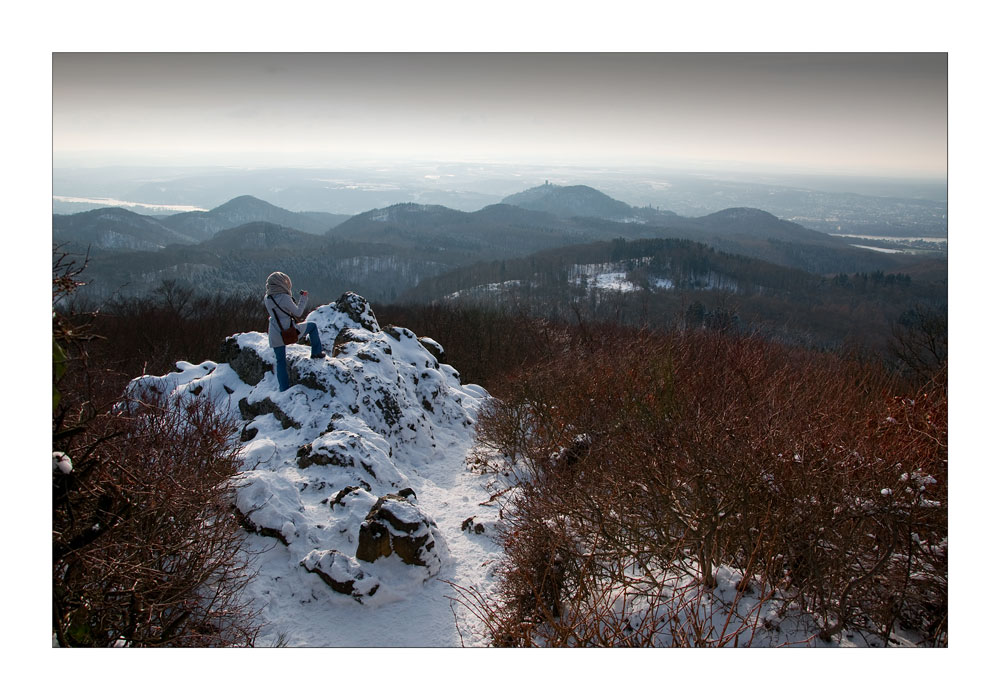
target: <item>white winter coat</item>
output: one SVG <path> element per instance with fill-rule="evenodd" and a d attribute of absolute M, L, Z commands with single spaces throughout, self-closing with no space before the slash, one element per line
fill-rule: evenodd
<path fill-rule="evenodd" d="M 300 323 L 294 323 L 293 318 L 301 317 L 305 310 L 308 300 L 308 295 L 301 295 L 297 306 L 290 295 L 279 293 L 264 297 L 264 304 L 269 316 L 268 335 L 269 343 L 272 348 L 285 345 L 281 337 L 281 331 L 276 321 L 275 314 L 280 321 L 282 328 L 287 329 L 292 322 L 301 336 L 305 331 L 304 325 Z"/>

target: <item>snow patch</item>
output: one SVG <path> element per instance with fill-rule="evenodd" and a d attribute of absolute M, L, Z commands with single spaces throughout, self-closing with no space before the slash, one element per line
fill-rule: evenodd
<path fill-rule="evenodd" d="M 74 469 L 70 457 L 63 452 L 59 451 L 55 451 L 52 453 L 53 465 L 53 472 L 58 471 L 64 474 L 68 474 Z"/>

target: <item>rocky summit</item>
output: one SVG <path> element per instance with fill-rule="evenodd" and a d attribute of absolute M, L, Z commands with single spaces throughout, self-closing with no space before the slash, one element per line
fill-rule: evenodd
<path fill-rule="evenodd" d="M 269 538 L 259 554 L 263 561 L 256 593 L 266 601 L 269 589 L 295 581 L 309 591 L 300 595 L 303 604 L 320 596 L 372 605 L 403 599 L 437 575 L 450 558 L 448 542 L 431 513 L 424 510 L 420 490 L 425 479 L 414 476 L 435 469 L 436 463 L 470 441 L 477 412 L 487 393 L 479 386 L 461 384 L 459 372 L 443 362 L 443 347 L 404 328 L 380 326 L 365 298 L 349 292 L 335 302 L 313 310 L 305 320 L 317 323 L 327 357 L 313 360 L 305 343 L 286 348 L 292 387 L 280 393 L 274 371 L 274 355 L 265 332 L 248 332 L 225 338 L 218 361 L 177 362 L 177 371 L 163 376 L 142 376 L 129 383 L 129 397 L 138 398 L 146 392 L 181 400 L 209 400 L 240 422 L 234 438 L 242 442 L 243 469 L 236 481 L 234 511 L 250 537 Z"/>

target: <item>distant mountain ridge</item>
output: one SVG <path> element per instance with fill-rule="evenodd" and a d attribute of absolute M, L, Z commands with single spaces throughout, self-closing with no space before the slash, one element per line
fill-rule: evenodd
<path fill-rule="evenodd" d="M 720 234 L 762 235 L 779 240 L 810 240 L 830 243 L 830 236 L 781 219 L 761 209 L 742 207 L 733 207 L 700 217 L 685 217 L 668 210 L 634 207 L 586 185 L 560 186 L 547 183 L 504 198 L 503 203 L 530 210 L 549 213 L 562 218 L 595 218 L 622 223 L 632 223 L 665 226 L 678 226 Z"/>
<path fill-rule="evenodd" d="M 734 207 L 700 217 L 685 217 L 668 210 L 633 207 L 584 185 L 565 187 L 548 183 L 505 198 L 503 202 L 469 214 L 439 206 L 407 203 L 361 213 L 331 231 L 331 235 L 354 241 L 376 241 L 413 250 L 461 250 L 467 253 L 468 262 L 528 255 L 542 250 L 601 240 L 651 238 L 678 238 L 703 242 L 721 251 L 746 255 L 784 266 L 800 267 L 813 272 L 854 272 L 877 267 L 892 268 L 895 261 L 882 261 L 885 255 L 874 257 L 839 238 L 806 228 L 756 208 Z"/>
<path fill-rule="evenodd" d="M 197 242 L 195 238 L 174 230 L 153 217 L 137 214 L 119 207 L 110 207 L 69 215 L 53 215 L 53 243 L 72 243 L 78 246 L 105 249 L 133 251 L 155 251 L 172 244 L 192 244 Z"/>
<path fill-rule="evenodd" d="M 206 212 L 187 212 L 161 217 L 142 215 L 118 207 L 104 208 L 68 215 L 53 215 L 53 243 L 73 243 L 79 247 L 90 247 L 99 251 L 155 251 L 171 245 L 190 245 L 211 240 L 217 233 L 253 223 L 266 223 L 317 236 L 324 234 L 351 217 L 321 212 L 291 212 L 250 196 L 240 196 Z"/>
<path fill-rule="evenodd" d="M 629 220 L 635 217 L 635 208 L 611 197 L 595 189 L 585 185 L 567 186 L 558 186 L 547 183 L 504 198 L 501 203 L 538 211 L 547 212 L 563 218 L 582 217 L 592 217 L 623 221 Z"/>
<path fill-rule="evenodd" d="M 245 195 L 233 199 L 207 212 L 186 212 L 165 217 L 162 222 L 165 226 L 201 241 L 207 240 L 217 232 L 257 221 L 267 222 L 314 234 L 326 233 L 329 229 L 328 222 L 319 217 L 307 214 L 291 212 L 249 195 Z"/>
<path fill-rule="evenodd" d="M 763 210 L 743 207 L 722 210 L 705 216 L 689 219 L 687 224 L 704 228 L 718 233 L 765 236 L 771 239 L 782 240 L 810 241 L 831 244 L 831 237 L 827 234 L 809 229 L 799 224 L 783 220 Z"/>
<path fill-rule="evenodd" d="M 332 235 L 347 240 L 376 242 L 411 248 L 437 249 L 450 247 L 490 257 L 527 254 L 541 249 L 610 237 L 647 237 L 651 234 L 621 230 L 611 232 L 600 220 L 614 224 L 679 228 L 688 235 L 704 240 L 704 235 L 762 237 L 777 240 L 795 240 L 842 247 L 843 242 L 756 209 L 734 208 L 695 218 L 682 217 L 672 212 L 631 206 L 584 185 L 566 187 L 547 184 L 504 198 L 503 202 L 470 213 L 436 205 L 402 203 L 352 216 L 288 211 L 251 196 L 240 196 L 208 211 L 186 212 L 163 217 L 144 216 L 119 208 L 98 209 L 78 214 L 53 216 L 53 241 L 68 241 L 106 250 L 154 251 L 170 245 L 188 245 L 212 240 L 219 233 L 255 223 L 266 223 L 312 235 Z M 221 239 L 215 249 L 226 245 Z M 224 240 L 235 244 L 231 235 Z M 274 243 L 259 241 L 266 247 Z"/>
<path fill-rule="evenodd" d="M 403 203 L 386 208 L 369 211 L 353 217 L 331 231 L 330 235 L 347 240 L 376 242 L 414 249 L 431 250 L 453 249 L 485 258 L 497 258 L 585 240 L 577 227 L 550 213 L 531 211 L 505 204 L 492 205 L 475 212 L 464 212 L 440 206 Z"/>
<path fill-rule="evenodd" d="M 327 229 L 338 215 L 291 212 L 250 196 L 237 197 L 209 211 L 150 217 L 111 207 L 72 215 L 53 215 L 53 243 L 73 242 L 75 254 L 91 247 L 92 293 L 99 295 L 127 289 L 129 294 L 143 294 L 162 280 L 174 278 L 220 291 L 258 288 L 260 280 L 280 265 L 297 272 L 303 286 L 315 290 L 351 285 L 373 300 L 394 299 L 425 278 L 480 261 L 508 260 L 550 249 L 602 241 L 663 238 L 697 241 L 725 253 L 742 255 L 819 274 L 894 270 L 903 259 L 854 247 L 840 238 L 814 231 L 755 208 L 731 208 L 700 217 L 686 217 L 652 207 L 634 208 L 587 186 L 562 187 L 548 184 L 525 191 L 474 212 L 409 202 L 363 212 Z"/>

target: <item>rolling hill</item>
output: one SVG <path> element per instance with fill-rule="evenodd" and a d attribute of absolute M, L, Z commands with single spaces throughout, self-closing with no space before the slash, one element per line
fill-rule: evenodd
<path fill-rule="evenodd" d="M 501 203 L 526 209 L 551 213 L 561 218 L 590 217 L 624 221 L 635 219 L 635 209 L 630 205 L 612 198 L 588 186 L 581 185 L 573 186 L 558 186 L 547 183 L 504 198 Z"/>
<path fill-rule="evenodd" d="M 153 217 L 133 213 L 123 208 L 113 207 L 98 209 L 71 215 L 53 215 L 53 244 L 70 244 L 72 250 L 81 252 L 87 248 L 121 251 L 155 251 L 172 244 L 189 244 L 197 242 L 194 238 L 172 229 Z"/>
<path fill-rule="evenodd" d="M 250 196 L 238 197 L 209 211 L 178 214 L 161 218 L 137 215 L 120 209 L 101 209 L 74 215 L 53 217 L 53 242 L 71 241 L 79 248 L 91 246 L 89 295 L 144 294 L 164 280 L 174 278 L 216 293 L 256 289 L 269 272 L 279 268 L 296 275 L 302 286 L 335 294 L 352 287 L 375 301 L 391 300 L 432 276 L 480 262 L 516 259 L 551 249 L 609 240 L 674 239 L 698 241 L 722 253 L 736 254 L 816 274 L 851 274 L 881 270 L 888 273 L 914 262 L 914 256 L 890 255 L 854 247 L 842 240 L 781 219 L 759 209 L 733 208 L 700 217 L 683 217 L 661 209 L 631 207 L 587 186 L 563 187 L 544 185 L 507 198 L 535 209 L 508 203 L 491 205 L 470 213 L 441 206 L 402 203 L 349 217 L 331 229 L 324 228 L 338 219 L 336 214 L 294 213 Z"/>
<path fill-rule="evenodd" d="M 251 196 L 240 196 L 206 212 L 186 212 L 169 216 L 161 220 L 164 225 L 199 241 L 207 240 L 219 231 L 233 228 L 240 225 L 259 221 L 263 221 L 314 234 L 322 234 L 331 229 L 329 215 L 315 215 L 291 212 Z"/>

